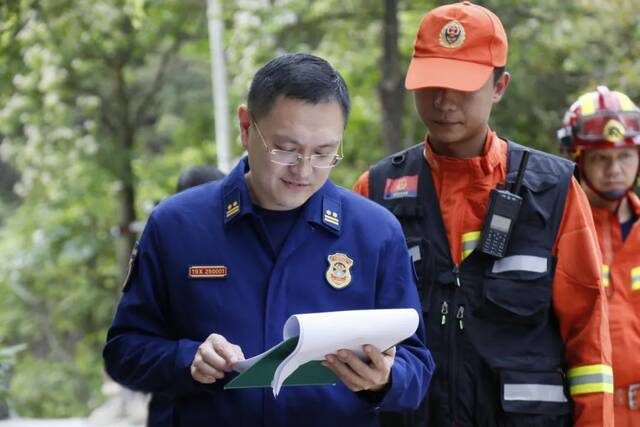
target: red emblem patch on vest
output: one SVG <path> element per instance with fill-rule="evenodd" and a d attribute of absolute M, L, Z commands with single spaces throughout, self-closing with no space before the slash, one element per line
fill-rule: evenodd
<path fill-rule="evenodd" d="M 409 197 L 417 197 L 418 181 L 418 175 L 414 175 L 410 176 L 406 176 L 394 179 L 387 178 L 383 197 L 386 200 Z"/>
<path fill-rule="evenodd" d="M 223 278 L 227 276 L 228 270 L 226 266 L 220 265 L 215 265 L 213 266 L 193 266 L 189 267 L 188 272 L 188 278 Z"/>

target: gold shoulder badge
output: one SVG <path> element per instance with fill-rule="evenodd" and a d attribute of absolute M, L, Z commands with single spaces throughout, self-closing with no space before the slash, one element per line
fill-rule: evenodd
<path fill-rule="evenodd" d="M 464 43 L 466 36 L 464 28 L 460 22 L 456 20 L 452 20 L 445 25 L 442 29 L 440 33 L 439 41 L 440 45 L 446 48 L 458 48 Z"/>
<path fill-rule="evenodd" d="M 625 135 L 625 129 L 624 125 L 617 120 L 611 118 L 606 124 L 603 130 L 603 135 L 607 141 L 614 143 L 619 142 L 623 140 Z"/>
<path fill-rule="evenodd" d="M 341 253 L 334 253 L 336 254 L 329 255 L 327 259 L 330 265 L 326 272 L 325 277 L 328 283 L 335 289 L 342 289 L 349 285 L 352 279 L 350 271 L 354 261 L 345 254 Z"/>
<path fill-rule="evenodd" d="M 234 202 L 228 204 L 226 211 L 226 218 L 228 218 L 235 215 L 236 214 L 240 211 L 240 207 L 238 201 L 232 201 Z"/>

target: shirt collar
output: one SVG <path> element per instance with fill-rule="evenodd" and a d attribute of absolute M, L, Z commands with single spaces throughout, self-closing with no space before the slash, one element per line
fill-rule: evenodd
<path fill-rule="evenodd" d="M 482 176 L 492 174 L 494 169 L 505 161 L 506 157 L 502 145 L 495 132 L 489 129 L 487 135 L 483 149 L 483 153 L 479 156 L 468 158 L 459 159 L 445 156 L 434 153 L 429 143 L 428 134 L 425 139 L 424 155 L 431 169 L 437 172 L 455 170 L 453 171 L 469 170 L 473 173 Z"/>
<path fill-rule="evenodd" d="M 247 156 L 244 156 L 238 163 L 230 173 L 224 178 L 222 198 L 223 196 L 223 202 L 221 207 L 225 225 L 233 223 L 242 217 L 253 212 L 249 190 L 245 178 L 245 174 L 249 169 Z"/>

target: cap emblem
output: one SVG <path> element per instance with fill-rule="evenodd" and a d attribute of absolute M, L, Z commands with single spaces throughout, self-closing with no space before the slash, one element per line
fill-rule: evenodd
<path fill-rule="evenodd" d="M 446 48 L 458 48 L 464 43 L 466 35 L 464 28 L 460 22 L 456 20 L 452 20 L 445 25 L 442 29 L 440 33 L 439 41 L 440 45 Z"/>

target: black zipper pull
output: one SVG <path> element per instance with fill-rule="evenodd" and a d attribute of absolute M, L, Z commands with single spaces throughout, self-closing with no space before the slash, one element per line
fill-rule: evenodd
<path fill-rule="evenodd" d="M 441 321 L 441 325 L 445 325 L 448 312 L 448 303 L 445 301 L 443 301 L 441 308 L 441 312 L 442 316 Z"/>
<path fill-rule="evenodd" d="M 464 306 L 462 305 L 461 304 L 458 308 L 456 315 L 457 320 L 458 318 L 459 328 L 461 330 L 465 329 L 464 328 L 463 320 L 464 316 Z"/>
<path fill-rule="evenodd" d="M 455 264 L 453 270 L 453 274 L 454 272 L 456 286 L 460 288 L 461 284 L 459 276 L 459 265 L 457 264 Z"/>

